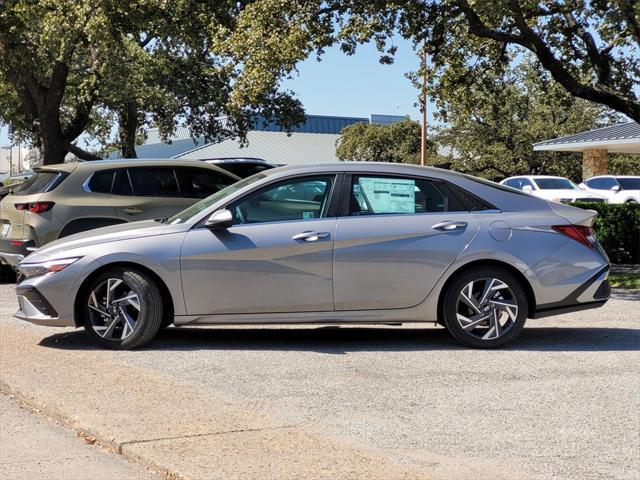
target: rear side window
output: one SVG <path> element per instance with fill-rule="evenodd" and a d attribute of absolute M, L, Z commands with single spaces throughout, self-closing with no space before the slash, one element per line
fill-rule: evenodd
<path fill-rule="evenodd" d="M 368 176 L 354 176 L 350 197 L 350 216 L 385 214 L 400 214 L 433 213 L 460 210 L 452 204 L 450 206 L 450 199 L 436 182 L 430 180 L 400 177 Z M 454 198 L 454 204 L 460 203 Z"/>
<path fill-rule="evenodd" d="M 130 181 L 129 176 L 126 169 L 120 169 L 115 172 L 115 176 L 112 191 L 112 195 L 132 196 L 133 192 Z"/>
<path fill-rule="evenodd" d="M 205 198 L 229 185 L 233 184 L 236 180 L 229 176 L 223 173 L 201 168 L 193 168 L 183 167 L 174 169 L 179 183 L 181 195 L 188 198 Z"/>
<path fill-rule="evenodd" d="M 128 169 L 133 189 L 134 195 L 139 196 L 166 197 L 178 197 L 180 194 L 176 177 L 172 168 L 164 167 L 137 167 Z"/>
<path fill-rule="evenodd" d="M 228 163 L 213 164 L 219 167 L 236 175 L 241 178 L 245 178 L 273 167 L 258 163 L 246 163 L 238 162 L 234 163 L 230 162 Z"/>
<path fill-rule="evenodd" d="M 459 210 L 464 210 L 473 212 L 476 211 L 495 210 L 496 207 L 454 184 L 445 181 L 442 188 L 446 191 L 450 191 L 452 195 L 458 199 L 462 208 Z M 455 202 L 449 202 L 452 204 Z"/>
<path fill-rule="evenodd" d="M 93 174 L 90 179 L 87 186 L 90 191 L 96 193 L 100 193 L 107 194 L 111 193 L 115 170 L 106 170 L 104 171 L 98 171 Z"/>
<path fill-rule="evenodd" d="M 26 195 L 49 192 L 58 186 L 66 176 L 66 174 L 62 172 L 56 172 L 40 171 L 42 172 L 37 172 L 27 180 L 20 184 L 18 188 L 14 190 L 14 194 Z"/>

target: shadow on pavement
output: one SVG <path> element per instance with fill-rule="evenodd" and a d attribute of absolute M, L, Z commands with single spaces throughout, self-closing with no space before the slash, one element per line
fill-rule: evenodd
<path fill-rule="evenodd" d="M 171 328 L 161 331 L 155 340 L 140 350 L 154 351 L 230 350 L 271 351 L 312 351 L 328 354 L 342 354 L 361 351 L 426 351 L 465 350 L 442 328 L 409 328 L 395 329 L 387 327 L 329 327 L 310 328 L 199 328 L 195 327 Z M 616 328 L 564 328 L 560 327 L 538 328 L 526 328 L 516 343 L 505 350 L 513 351 L 640 351 L 640 330 Z M 55 334 L 43 339 L 40 343 L 43 347 L 73 350 L 99 350 L 85 332 L 79 331 Z"/>

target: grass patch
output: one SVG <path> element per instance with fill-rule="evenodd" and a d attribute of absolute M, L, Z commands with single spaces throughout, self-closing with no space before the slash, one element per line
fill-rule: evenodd
<path fill-rule="evenodd" d="M 636 289 L 640 289 L 640 273 L 634 272 L 614 272 L 609 274 L 609 281 L 612 287 L 623 288 Z"/>

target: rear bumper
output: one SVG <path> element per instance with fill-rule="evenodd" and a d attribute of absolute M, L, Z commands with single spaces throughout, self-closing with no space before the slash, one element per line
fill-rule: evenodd
<path fill-rule="evenodd" d="M 12 266 L 15 266 L 31 253 L 30 248 L 35 248 L 35 242 L 32 240 L 24 240 L 6 239 L 0 239 L 0 258 L 3 262 Z"/>
<path fill-rule="evenodd" d="M 532 318 L 540 318 L 579 311 L 588 309 L 601 307 L 609 300 L 611 289 L 608 281 L 609 265 L 606 265 L 594 275 L 564 299 L 558 302 L 546 304 L 538 305 L 535 311 L 529 316 Z"/>

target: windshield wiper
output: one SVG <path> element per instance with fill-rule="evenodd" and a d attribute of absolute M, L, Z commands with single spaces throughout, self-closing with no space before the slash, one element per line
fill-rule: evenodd
<path fill-rule="evenodd" d="M 159 223 L 167 223 L 168 221 L 168 217 L 160 217 L 162 218 L 157 218 L 153 220 Z"/>

